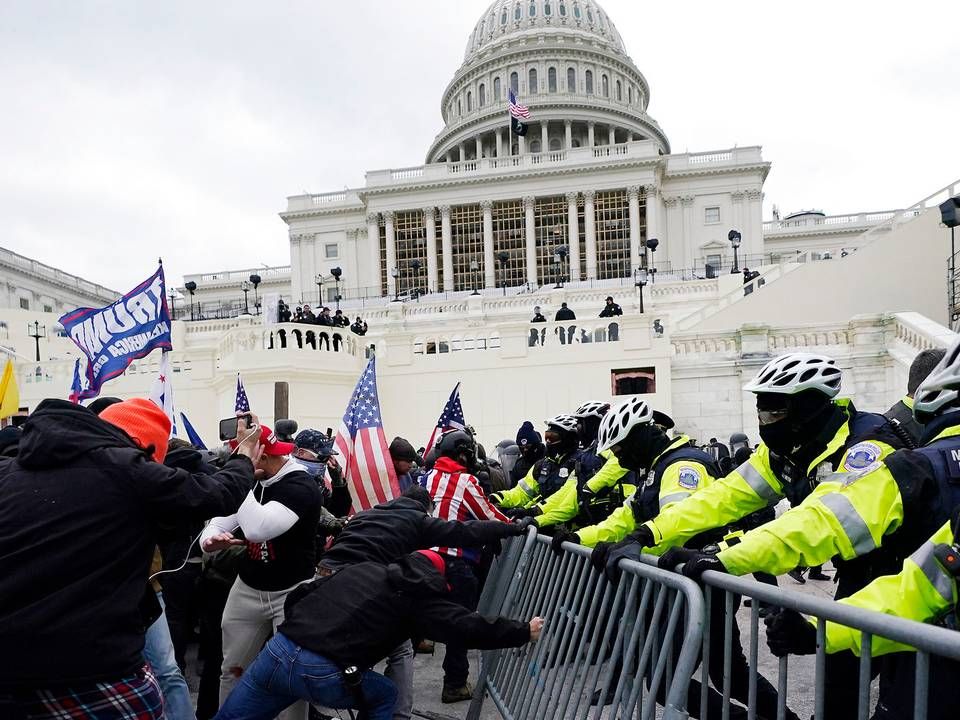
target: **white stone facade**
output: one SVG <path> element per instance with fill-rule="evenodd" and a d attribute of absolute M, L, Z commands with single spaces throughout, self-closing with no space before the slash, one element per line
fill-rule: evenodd
<path fill-rule="evenodd" d="M 97 307 L 111 302 L 118 296 L 117 292 L 0 247 L 0 309 L 15 309 L 34 312 L 63 313 L 78 307 L 89 306 Z"/>

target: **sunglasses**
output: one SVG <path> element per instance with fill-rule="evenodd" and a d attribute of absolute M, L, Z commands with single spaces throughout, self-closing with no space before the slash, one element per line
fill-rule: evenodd
<path fill-rule="evenodd" d="M 782 420 L 788 415 L 788 409 L 779 409 L 777 410 L 757 410 L 760 427 L 773 424 Z"/>

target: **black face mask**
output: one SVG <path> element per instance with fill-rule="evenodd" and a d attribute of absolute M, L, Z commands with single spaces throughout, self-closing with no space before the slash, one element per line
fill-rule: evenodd
<path fill-rule="evenodd" d="M 584 447 L 588 447 L 596 440 L 601 420 L 601 418 L 591 417 L 581 418 L 578 432 L 580 444 Z"/>
<path fill-rule="evenodd" d="M 632 429 L 621 445 L 617 458 L 621 467 L 638 472 L 643 472 L 649 469 L 655 458 L 669 445 L 670 441 L 664 432 L 652 423 L 645 423 Z"/>
<path fill-rule="evenodd" d="M 794 396 L 771 397 L 763 394 L 758 395 L 757 402 L 758 413 L 786 411 L 783 418 L 766 425 L 760 425 L 759 432 L 761 439 L 771 450 L 780 455 L 791 455 L 804 446 L 814 441 L 820 434 L 833 411 L 833 402 L 821 393 L 809 390 Z"/>
<path fill-rule="evenodd" d="M 578 437 L 576 432 L 560 431 L 560 440 L 553 442 L 546 442 L 546 448 L 547 456 L 552 457 L 562 456 L 577 449 L 578 443 Z"/>

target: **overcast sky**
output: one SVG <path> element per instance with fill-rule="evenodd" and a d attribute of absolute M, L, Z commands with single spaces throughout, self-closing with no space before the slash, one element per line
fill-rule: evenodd
<path fill-rule="evenodd" d="M 124 292 L 152 272 L 157 255 L 163 255 L 170 283 L 185 273 L 289 263 L 286 226 L 278 217 L 288 195 L 362 186 L 365 170 L 418 165 L 441 125 L 439 97 L 463 58 L 467 38 L 488 3 L 484 0 L 367 0 L 299 2 L 91 1 L 4 0 L 0 22 L 0 245 Z M 960 39 L 956 2 L 667 2 L 602 0 L 651 89 L 650 113 L 666 131 L 675 153 L 759 144 L 773 168 L 765 186 L 765 219 L 775 202 L 783 212 L 814 207 L 832 213 L 881 210 L 910 204 L 960 177 Z"/>

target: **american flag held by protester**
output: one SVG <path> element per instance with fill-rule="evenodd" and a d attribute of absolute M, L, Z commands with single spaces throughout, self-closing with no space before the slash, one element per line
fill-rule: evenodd
<path fill-rule="evenodd" d="M 440 435 L 444 432 L 453 429 L 465 430 L 466 426 L 462 406 L 460 399 L 459 392 L 460 382 L 454 388 L 439 418 L 425 447 L 425 454 L 429 452 L 434 446 Z"/>
<path fill-rule="evenodd" d="M 237 375 L 237 381 L 235 405 L 235 412 L 242 413 L 246 413 L 250 412 L 250 406 L 248 398 L 239 373 Z"/>

